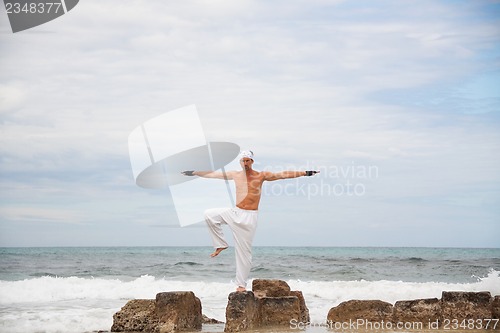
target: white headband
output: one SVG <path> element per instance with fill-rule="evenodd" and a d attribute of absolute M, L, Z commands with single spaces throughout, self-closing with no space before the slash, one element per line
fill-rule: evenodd
<path fill-rule="evenodd" d="M 253 156 L 254 156 L 252 151 L 248 150 L 249 151 L 241 151 L 240 154 L 240 160 L 244 158 L 248 158 L 253 160 Z"/>

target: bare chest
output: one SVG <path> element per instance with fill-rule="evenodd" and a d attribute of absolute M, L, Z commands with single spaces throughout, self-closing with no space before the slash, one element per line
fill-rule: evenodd
<path fill-rule="evenodd" d="M 264 179 L 263 175 L 259 173 L 260 174 L 249 176 L 243 173 L 237 177 L 234 178 L 235 183 L 238 190 L 242 190 L 250 192 L 259 191 L 261 189 Z"/>

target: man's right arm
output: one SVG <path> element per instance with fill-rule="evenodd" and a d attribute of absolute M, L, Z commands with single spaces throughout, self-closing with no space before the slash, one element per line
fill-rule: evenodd
<path fill-rule="evenodd" d="M 210 171 L 195 171 L 191 170 L 189 171 L 185 171 L 181 172 L 183 175 L 188 176 L 197 176 L 205 178 L 226 179 L 233 179 L 233 174 L 231 171 L 223 173 L 224 172 Z"/>

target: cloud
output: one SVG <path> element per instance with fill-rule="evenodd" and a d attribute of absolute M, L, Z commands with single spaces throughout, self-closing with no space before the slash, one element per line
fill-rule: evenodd
<path fill-rule="evenodd" d="M 79 224 L 81 217 L 72 210 L 66 210 L 59 208 L 54 209 L 44 208 L 38 208 L 31 206 L 21 206 L 19 207 L 2 207 L 0 210 L 0 218 L 6 220 L 16 222 L 56 223 L 75 224 Z"/>
<path fill-rule="evenodd" d="M 36 31 L 0 35 L 3 51 L 0 55 L 0 169 L 5 189 L 10 188 L 8 178 L 20 186 L 9 204 L 22 209 L 7 208 L 4 220 L 29 220 L 39 214 L 42 220 L 117 220 L 129 214 L 132 220 L 149 225 L 158 224 L 168 206 L 162 193 L 144 193 L 134 186 L 128 159 L 127 137 L 141 123 L 167 111 L 195 103 L 199 109 L 208 140 L 229 141 L 254 150 L 261 167 L 310 164 L 319 166 L 348 165 L 353 162 L 379 165 L 380 179 L 374 180 L 367 196 L 385 202 L 386 210 L 403 211 L 407 216 L 430 204 L 420 200 L 427 196 L 441 202 L 462 202 L 468 199 L 449 197 L 453 192 L 474 189 L 470 212 L 476 212 L 478 198 L 496 197 L 498 180 L 499 160 L 493 152 L 498 151 L 498 95 L 477 93 L 497 85 L 494 73 L 498 73 L 499 20 L 487 14 L 488 2 L 460 3 L 426 1 L 404 2 L 385 1 L 379 2 L 318 1 L 272 2 L 185 1 L 173 3 L 132 1 L 125 6 L 119 1 L 85 2 L 60 19 L 39 27 Z M 393 201 L 398 196 L 416 203 L 402 207 Z M 314 207 L 332 212 L 330 205 L 317 203 Z M 277 212 L 288 207 L 284 204 L 266 208 Z M 150 215 L 134 214 L 134 210 L 154 210 Z M 68 202 L 83 202 L 80 206 L 63 207 Z M 368 214 L 355 217 L 360 221 L 372 217 Z M 120 212 L 119 205 L 125 206 L 115 219 L 110 212 Z M 344 215 L 346 219 L 351 211 L 346 205 Z M 430 219 L 435 208 L 429 208 Z M 387 216 L 380 212 L 380 220 Z"/>
<path fill-rule="evenodd" d="M 0 86 L 0 114 L 7 113 L 11 110 L 18 108 L 23 102 L 25 95 L 20 87 L 14 84 L 9 86 Z"/>

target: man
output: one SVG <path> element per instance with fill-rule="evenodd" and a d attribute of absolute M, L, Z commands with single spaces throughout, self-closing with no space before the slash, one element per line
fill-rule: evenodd
<path fill-rule="evenodd" d="M 237 291 L 245 291 L 248 277 L 251 269 L 252 260 L 251 247 L 257 224 L 258 210 L 263 182 L 306 176 L 312 176 L 320 171 L 284 171 L 276 173 L 267 171 L 261 172 L 252 169 L 254 158 L 252 151 L 244 151 L 240 153 L 240 164 L 243 170 L 241 171 L 229 171 L 224 173 L 211 171 L 187 171 L 181 172 L 187 176 L 198 176 L 206 178 L 226 179 L 235 181 L 236 193 L 236 207 L 232 208 L 219 208 L 206 210 L 204 214 L 213 242 L 215 250 L 210 256 L 215 257 L 229 247 L 224 237 L 221 225 L 228 224 L 232 232 L 235 244 L 236 266 L 236 275 Z"/>

